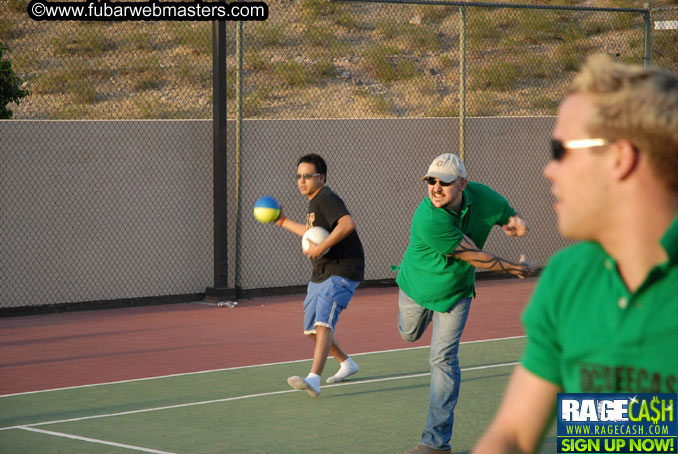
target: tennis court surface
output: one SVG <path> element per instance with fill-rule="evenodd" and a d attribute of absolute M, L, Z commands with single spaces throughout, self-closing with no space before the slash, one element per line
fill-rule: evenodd
<path fill-rule="evenodd" d="M 236 308 L 220 308 L 198 303 L 0 320 L 0 332 L 3 342 L 0 354 L 0 451 L 10 453 L 120 453 L 125 452 L 186 453 L 288 453 L 311 452 L 336 453 L 399 453 L 417 443 L 427 413 L 429 373 L 427 345 L 431 334 L 411 345 L 401 340 L 396 329 L 397 288 L 360 289 L 338 323 L 337 339 L 359 364 L 362 370 L 343 384 L 323 385 L 319 399 L 287 387 L 286 377 L 308 373 L 313 344 L 301 334 L 301 295 L 243 301 Z M 462 385 L 453 438 L 453 453 L 467 453 L 492 418 L 510 374 L 525 345 L 518 317 L 534 286 L 534 279 L 480 282 L 460 351 Z M 552 432 L 541 452 L 556 452 Z M 322 379 L 334 373 L 337 363 L 330 358 Z"/>

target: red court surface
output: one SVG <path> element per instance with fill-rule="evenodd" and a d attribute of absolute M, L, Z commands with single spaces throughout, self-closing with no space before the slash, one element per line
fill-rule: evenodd
<path fill-rule="evenodd" d="M 218 307 L 199 302 L 186 304 L 107 310 L 55 315 L 0 319 L 0 395 L 98 383 L 312 358 L 313 343 L 302 334 L 303 294 L 241 301 L 236 308 Z M 358 289 L 347 310 L 342 313 L 336 331 L 337 340 L 349 354 L 429 345 L 431 328 L 416 344 L 402 341 L 397 331 L 397 287 Z M 466 341 L 507 337 L 523 335 L 520 315 L 536 283 L 536 278 L 521 280 L 478 281 L 477 292 L 462 340 Z M 333 370 L 335 366 L 328 362 L 328 368 Z"/>

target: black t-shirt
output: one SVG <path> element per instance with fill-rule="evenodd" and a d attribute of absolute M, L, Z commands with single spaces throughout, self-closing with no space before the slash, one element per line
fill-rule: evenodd
<path fill-rule="evenodd" d="M 364 254 L 362 245 L 356 230 L 354 230 L 344 239 L 329 249 L 324 256 L 312 260 L 313 266 L 312 282 L 321 282 L 334 275 L 343 277 L 360 282 L 364 280 Z M 330 232 L 337 226 L 337 220 L 346 215 L 350 215 L 343 201 L 328 187 L 323 187 L 310 202 L 308 208 L 306 224 L 307 229 L 312 227 L 319 226 Z"/>

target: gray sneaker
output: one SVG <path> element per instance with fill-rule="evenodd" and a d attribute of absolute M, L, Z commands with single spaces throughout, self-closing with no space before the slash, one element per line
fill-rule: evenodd
<path fill-rule="evenodd" d="M 292 376 L 287 379 L 288 384 L 293 388 L 299 390 L 305 390 L 309 394 L 314 397 L 318 397 L 320 393 L 320 389 L 319 386 L 315 387 L 310 383 L 298 376 Z"/>
<path fill-rule="evenodd" d="M 429 447 L 420 443 L 413 448 L 405 452 L 405 454 L 451 454 L 451 449 L 440 449 Z"/>

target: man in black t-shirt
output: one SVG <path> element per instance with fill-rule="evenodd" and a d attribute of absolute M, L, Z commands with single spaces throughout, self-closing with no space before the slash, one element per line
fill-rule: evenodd
<path fill-rule="evenodd" d="M 288 384 L 296 389 L 307 391 L 310 395 L 317 397 L 320 392 L 320 378 L 330 351 L 340 364 L 339 372 L 327 379 L 326 383 L 338 383 L 359 371 L 358 365 L 341 349 L 334 336 L 334 331 L 340 312 L 346 308 L 357 286 L 364 278 L 364 252 L 352 218 L 344 203 L 329 187 L 325 186 L 327 169 L 326 164 L 319 155 L 309 154 L 300 158 L 297 164 L 297 183 L 300 193 L 308 198 L 309 204 L 305 225 L 282 216 L 274 223 L 300 236 L 313 227 L 319 226 L 330 232 L 329 236 L 317 245 L 311 243 L 305 254 L 312 260 L 313 271 L 304 302 L 304 333 L 313 339 L 315 343 L 313 362 L 311 370 L 307 377 L 292 376 L 288 378 Z"/>

